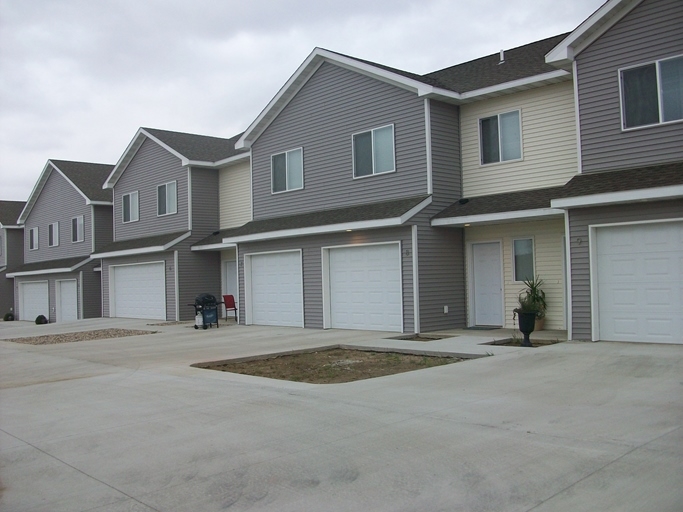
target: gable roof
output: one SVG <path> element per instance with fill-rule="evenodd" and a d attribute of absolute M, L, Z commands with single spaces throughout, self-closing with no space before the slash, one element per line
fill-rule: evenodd
<path fill-rule="evenodd" d="M 113 168 L 111 164 L 104 164 L 58 160 L 47 160 L 47 162 L 18 219 L 19 224 L 23 224 L 26 220 L 52 172 L 58 172 L 84 199 L 86 204 L 95 204 L 112 205 L 112 195 L 111 191 L 102 190 L 102 184 Z"/>
<path fill-rule="evenodd" d="M 315 48 L 242 135 L 236 143 L 236 148 L 249 148 L 320 67 L 327 62 L 413 92 L 419 97 L 432 98 L 453 103 L 465 103 L 487 98 L 571 79 L 571 73 L 545 63 L 545 54 L 568 35 L 563 34 L 505 51 L 505 60 L 501 65 L 499 53 L 423 75 L 416 74 L 321 48 Z"/>
<path fill-rule="evenodd" d="M 578 54 L 591 44 L 639 4 L 643 0 L 608 0 L 597 10 L 546 54 L 545 62 L 558 67 L 570 68 L 572 62 Z"/>
<path fill-rule="evenodd" d="M 22 201 L 18 201 L 0 200 L 0 227 L 18 226 L 18 219 L 22 211 L 25 206 L 26 202 Z"/>
<path fill-rule="evenodd" d="M 241 137 L 241 133 L 228 139 L 216 137 L 193 134 L 141 127 L 109 175 L 103 187 L 109 189 L 113 187 L 132 160 L 138 150 L 147 139 L 151 140 L 181 160 L 183 166 L 191 165 L 216 168 L 234 161 L 245 159 L 249 157 L 249 151 L 244 149 L 236 149 L 235 142 Z"/>

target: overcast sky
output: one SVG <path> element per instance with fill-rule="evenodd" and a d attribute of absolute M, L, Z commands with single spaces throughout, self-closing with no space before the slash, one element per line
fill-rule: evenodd
<path fill-rule="evenodd" d="M 604 3 L 600 0 L 561 2 L 554 0 L 340 0 L 192 0 L 0 0 L 0 199 L 26 200 L 48 158 L 115 164 L 140 126 L 230 138 L 245 129 L 316 46 L 421 74 L 572 30 Z"/>

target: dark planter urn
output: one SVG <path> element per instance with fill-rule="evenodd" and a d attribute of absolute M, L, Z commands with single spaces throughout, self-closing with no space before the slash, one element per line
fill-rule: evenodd
<path fill-rule="evenodd" d="M 521 346 L 528 347 L 532 347 L 532 344 L 530 342 L 529 335 L 534 331 L 537 312 L 524 312 L 519 310 L 515 310 L 518 317 L 519 330 L 524 336 Z"/>

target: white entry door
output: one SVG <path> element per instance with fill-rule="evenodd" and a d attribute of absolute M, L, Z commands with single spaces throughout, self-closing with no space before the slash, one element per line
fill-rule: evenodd
<path fill-rule="evenodd" d="M 264 325 L 304 327 L 301 252 L 296 250 L 288 252 L 251 255 L 246 256 L 247 300 L 247 322 L 251 324 Z"/>
<path fill-rule="evenodd" d="M 49 319 L 49 308 L 48 285 L 47 281 L 29 282 L 20 284 L 21 305 L 20 316 L 20 320 L 34 321 L 38 315 L 43 315 Z"/>
<path fill-rule="evenodd" d="M 56 282 L 56 316 L 57 322 L 66 322 L 78 320 L 78 305 L 77 282 L 74 278 L 74 280 L 60 280 Z"/>
<path fill-rule="evenodd" d="M 330 327 L 335 328 L 373 330 L 403 332 L 400 246 L 396 243 L 388 244 L 329 249 Z"/>
<path fill-rule="evenodd" d="M 602 340 L 648 342 L 683 343 L 683 222 L 658 223 L 596 228 L 597 269 L 598 338 Z"/>
<path fill-rule="evenodd" d="M 489 242 L 472 244 L 472 262 L 473 324 L 479 326 L 503 326 L 503 298 L 501 252 L 500 242 Z"/>

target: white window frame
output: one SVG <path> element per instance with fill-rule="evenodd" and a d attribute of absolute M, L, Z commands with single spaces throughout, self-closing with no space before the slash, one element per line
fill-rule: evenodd
<path fill-rule="evenodd" d="M 525 281 L 522 279 L 518 279 L 517 275 L 516 266 L 516 260 L 515 243 L 516 241 L 529 240 L 531 241 L 532 267 L 532 278 L 536 275 L 535 246 L 535 240 L 533 236 L 519 236 L 512 239 L 511 244 L 512 266 L 512 272 L 513 282 L 518 283 L 522 283 Z"/>
<path fill-rule="evenodd" d="M 48 247 L 55 247 L 59 246 L 59 222 L 55 222 L 48 225 Z"/>
<path fill-rule="evenodd" d="M 172 215 L 177 213 L 178 200 L 177 187 L 177 182 L 176 180 L 164 183 L 157 186 L 157 216 L 159 217 L 168 215 Z M 159 192 L 162 187 L 165 187 L 166 212 L 160 214 Z M 169 197 L 169 190 L 168 186 L 173 184 L 175 190 L 174 207 L 174 211 L 168 211 Z"/>
<path fill-rule="evenodd" d="M 71 239 L 72 243 L 80 243 L 84 241 L 84 219 L 83 215 L 82 215 L 71 218 Z M 75 225 L 76 229 L 74 231 L 74 221 L 76 221 Z"/>
<path fill-rule="evenodd" d="M 663 103 L 661 91 L 660 63 L 665 61 L 683 58 L 683 54 L 679 54 L 671 57 L 645 62 L 618 69 L 617 74 L 619 87 L 620 113 L 622 131 L 629 131 L 664 125 L 679 123 L 683 122 L 683 118 L 667 121 L 662 121 L 663 117 Z M 623 72 L 638 68 L 644 67 L 654 65 L 655 67 L 657 84 L 656 85 L 658 100 L 658 113 L 659 121 L 655 123 L 626 127 L 626 114 L 624 93 L 623 86 Z"/>
<path fill-rule="evenodd" d="M 122 195 L 121 203 L 122 211 L 122 223 L 128 223 L 135 222 L 139 221 L 139 191 L 134 191 L 129 193 Z M 129 220 L 125 220 L 126 209 L 125 206 L 125 198 L 128 197 L 129 210 Z"/>
<path fill-rule="evenodd" d="M 303 147 L 299 147 L 293 149 L 271 155 L 271 194 L 279 194 L 304 189 L 304 154 Z M 274 163 L 273 165 L 274 158 L 281 155 L 285 155 L 286 175 L 286 180 L 285 189 L 280 191 L 275 191 L 274 188 Z M 290 154 L 299 151 L 301 154 L 301 186 L 296 188 L 290 187 L 289 153 Z"/>
<path fill-rule="evenodd" d="M 522 128 L 522 108 L 517 108 L 495 114 L 483 116 L 478 118 L 477 124 L 479 144 L 479 160 L 480 166 L 486 166 L 504 164 L 506 163 L 522 161 L 524 157 L 523 133 Z M 519 132 L 519 141 L 520 157 L 513 159 L 503 160 L 502 157 L 503 152 L 501 138 L 501 125 L 500 118 L 502 115 L 514 113 L 514 112 L 518 112 Z M 498 161 L 485 163 L 483 161 L 483 145 L 481 124 L 482 120 L 493 118 L 493 117 L 497 117 L 498 127 L 498 143 L 499 159 Z"/>
<path fill-rule="evenodd" d="M 38 227 L 34 227 L 29 229 L 29 250 L 38 250 L 39 248 L 39 234 Z"/>
<path fill-rule="evenodd" d="M 352 141 L 352 157 L 353 179 L 362 179 L 380 175 L 392 173 L 396 172 L 396 154 L 395 131 L 395 126 L 393 123 L 354 133 L 351 135 Z M 378 131 L 390 127 L 392 130 L 392 152 L 393 162 L 392 169 L 380 172 L 376 172 L 376 165 L 375 161 L 376 157 L 375 144 L 375 133 Z M 356 172 L 355 157 L 356 149 L 355 140 L 356 136 L 367 133 L 371 133 L 372 145 L 372 173 L 367 175 L 357 176 Z"/>

